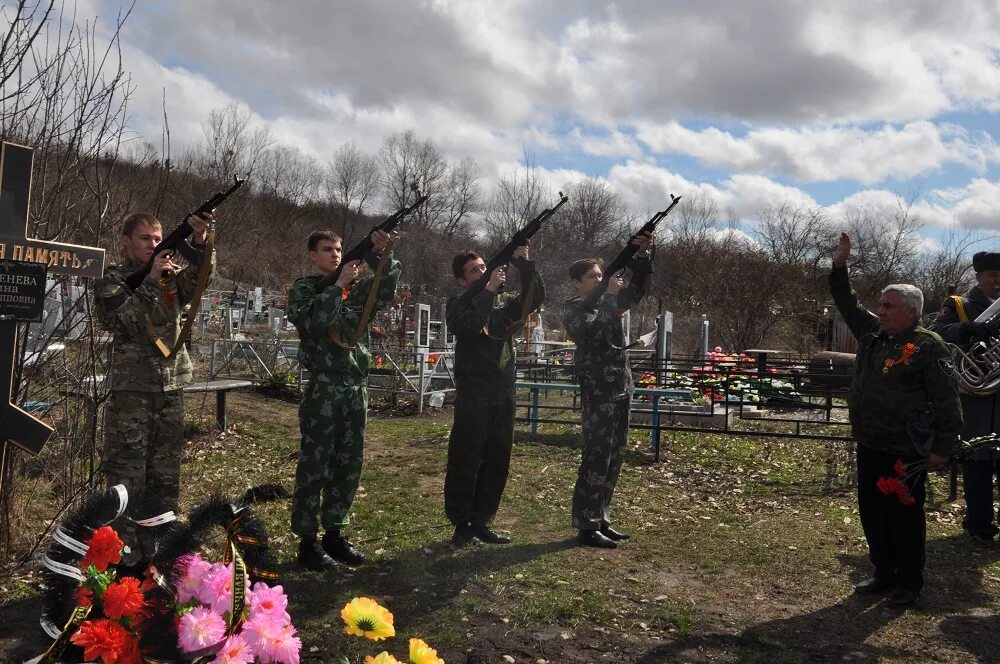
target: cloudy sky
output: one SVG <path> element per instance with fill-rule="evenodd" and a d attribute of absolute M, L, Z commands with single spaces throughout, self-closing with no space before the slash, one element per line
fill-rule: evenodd
<path fill-rule="evenodd" d="M 788 201 L 831 208 L 892 205 L 895 195 L 921 195 L 916 210 L 931 228 L 964 227 L 1000 232 L 1000 0 L 839 0 L 835 2 L 706 0 L 587 2 L 564 0 L 281 0 L 139 0 L 124 30 L 126 62 L 136 86 L 131 108 L 133 130 L 159 144 L 162 94 L 165 88 L 173 141 L 198 141 L 207 112 L 231 102 L 242 104 L 269 125 L 277 140 L 324 159 L 345 140 L 374 152 L 389 133 L 410 129 L 435 142 L 449 158 L 476 157 L 489 181 L 510 170 L 527 150 L 558 185 L 586 174 L 606 178 L 626 202 L 640 210 L 659 209 L 668 192 L 690 194 L 700 191 L 749 219 L 763 202 Z M 89 0 L 79 6 L 109 25 L 122 5 L 116 0 Z"/>

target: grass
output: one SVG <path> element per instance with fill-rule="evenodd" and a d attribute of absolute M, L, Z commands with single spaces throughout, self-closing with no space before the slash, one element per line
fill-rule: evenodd
<path fill-rule="evenodd" d="M 1000 594 L 1000 563 L 992 552 L 972 547 L 959 536 L 960 505 L 940 501 L 929 511 L 928 588 L 921 606 L 903 614 L 849 597 L 851 581 L 867 575 L 866 549 L 851 491 L 824 493 L 825 449 L 823 443 L 707 434 L 674 433 L 665 438 L 661 463 L 653 463 L 646 432 L 633 432 L 614 505 L 618 525 L 634 537 L 616 551 L 581 549 L 573 542 L 569 505 L 579 454 L 579 427 L 546 424 L 535 442 L 519 427 L 508 486 L 495 527 L 512 532 L 514 544 L 454 550 L 447 542 L 452 531 L 443 514 L 442 493 L 451 411 L 407 417 L 374 416 L 369 420 L 365 469 L 347 534 L 368 553 L 370 563 L 324 575 L 302 571 L 294 563 L 297 541 L 288 531 L 289 501 L 265 503 L 255 507 L 269 532 L 303 644 L 303 661 L 330 662 L 343 653 L 352 663 L 385 649 L 405 657 L 407 638 L 417 635 L 435 646 L 447 662 L 494 662 L 508 655 L 519 662 L 800 661 L 970 661 L 992 652 L 1000 642 L 988 610 Z M 252 486 L 274 482 L 292 490 L 298 442 L 295 404 L 253 393 L 231 395 L 230 431 L 217 433 L 206 423 L 215 403 L 188 401 L 189 421 L 196 436 L 186 448 L 183 476 L 182 512 L 215 491 L 236 497 Z M 377 645 L 344 634 L 338 611 L 351 597 L 375 597 L 394 613 L 398 637 Z M 4 606 L 14 606 L 35 590 L 33 577 L 4 578 Z M 944 478 L 933 478 L 935 497 L 947 495 Z"/>

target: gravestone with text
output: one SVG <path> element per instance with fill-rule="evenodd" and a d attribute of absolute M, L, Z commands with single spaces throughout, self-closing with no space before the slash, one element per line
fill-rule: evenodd
<path fill-rule="evenodd" d="M 0 496 L 4 496 L 3 487 L 8 471 L 13 445 L 33 455 L 39 454 L 52 433 L 52 428 L 14 403 L 14 378 L 18 340 L 18 321 L 40 321 L 44 299 L 46 272 L 92 278 L 100 277 L 104 273 L 104 249 L 36 239 L 27 237 L 33 153 L 31 148 L 5 142 L 0 147 L 0 452 Z M 28 309 L 33 284 L 42 295 L 38 313 L 32 318 Z"/>

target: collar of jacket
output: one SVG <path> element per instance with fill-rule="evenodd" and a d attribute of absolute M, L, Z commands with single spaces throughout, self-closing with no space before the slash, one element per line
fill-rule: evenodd
<path fill-rule="evenodd" d="M 897 342 L 905 342 L 910 341 L 916 336 L 916 330 L 919 326 L 919 322 L 913 325 L 896 335 L 890 335 L 880 331 L 873 335 L 875 339 L 880 338 Z"/>
<path fill-rule="evenodd" d="M 966 296 L 969 300 L 985 308 L 989 307 L 993 300 L 981 290 L 981 288 L 978 284 L 970 289 Z"/>

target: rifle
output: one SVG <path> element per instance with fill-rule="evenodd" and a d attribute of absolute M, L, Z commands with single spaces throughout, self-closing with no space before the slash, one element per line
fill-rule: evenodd
<path fill-rule="evenodd" d="M 374 246 L 371 237 L 375 231 L 380 230 L 390 233 L 411 214 L 417 210 L 427 199 L 429 195 L 420 195 L 414 184 L 414 190 L 418 197 L 412 205 L 402 207 L 375 227 L 356 245 L 343 256 L 337 269 L 319 280 L 316 285 L 316 292 L 320 293 L 328 287 L 336 283 L 341 276 L 344 266 L 350 262 L 360 260 L 368 260 L 372 254 Z"/>
<path fill-rule="evenodd" d="M 517 231 L 510 240 L 486 265 L 485 271 L 478 280 L 463 291 L 460 296 L 460 301 L 467 302 L 483 290 L 490 279 L 492 272 L 498 267 L 507 265 L 512 259 L 516 249 L 527 244 L 531 237 L 539 231 L 543 222 L 550 218 L 564 204 L 570 199 L 559 191 L 560 200 L 556 205 L 543 211 Z"/>
<path fill-rule="evenodd" d="M 652 218 L 645 223 L 642 228 L 630 237 L 624 248 L 604 269 L 604 277 L 584 300 L 583 305 L 587 308 L 593 310 L 600 298 L 606 291 L 609 281 L 617 272 L 626 267 L 633 258 L 638 249 L 633 243 L 639 235 L 646 232 L 653 233 L 657 225 L 681 200 L 680 196 L 671 195 L 671 203 L 665 210 L 655 213 Z"/>
<path fill-rule="evenodd" d="M 217 192 L 211 197 L 200 205 L 197 209 L 184 216 L 179 225 L 165 238 L 156 247 L 153 254 L 144 265 L 126 278 L 125 283 L 132 291 L 136 290 L 150 273 L 155 259 L 157 255 L 166 251 L 174 251 L 189 236 L 193 233 L 193 229 L 187 222 L 188 217 L 214 212 L 215 208 L 223 202 L 246 182 L 246 178 L 234 177 L 234 184 L 225 192 Z"/>

